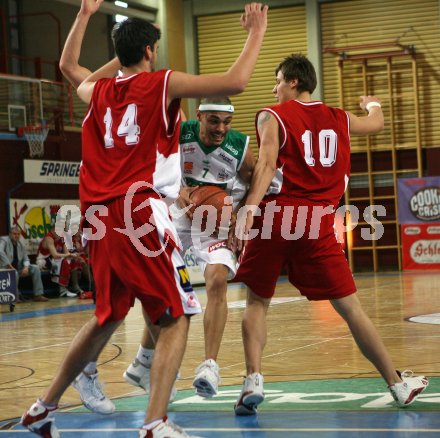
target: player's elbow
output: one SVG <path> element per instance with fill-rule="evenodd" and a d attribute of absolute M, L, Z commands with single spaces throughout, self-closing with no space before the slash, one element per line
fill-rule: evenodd
<path fill-rule="evenodd" d="M 236 95 L 241 93 L 244 92 L 245 89 L 247 84 L 247 81 L 242 81 L 238 80 L 231 83 L 230 84 L 230 91 L 228 94 L 232 95 Z"/>
<path fill-rule="evenodd" d="M 249 80 L 250 79 L 240 75 L 229 75 L 229 78 L 227 78 L 227 83 L 230 90 L 228 94 L 233 95 L 243 93 L 248 83 Z"/>
<path fill-rule="evenodd" d="M 91 97 L 91 96 L 90 92 L 88 88 L 89 84 L 88 85 L 87 81 L 84 81 L 78 86 L 77 90 L 77 94 L 80 99 L 87 104 L 90 103 Z"/>
<path fill-rule="evenodd" d="M 70 63 L 67 61 L 60 60 L 59 66 L 60 70 L 65 78 L 75 87 L 77 87 L 78 86 L 80 82 L 76 80 L 75 75 L 76 70 L 72 63 Z"/>
<path fill-rule="evenodd" d="M 78 86 L 76 91 L 79 98 L 80 97 L 82 99 L 85 92 L 85 82 L 83 82 Z"/>
<path fill-rule="evenodd" d="M 66 78 L 70 75 L 72 74 L 73 68 L 72 63 L 62 57 L 60 60 L 59 65 L 60 70 L 62 73 Z"/>

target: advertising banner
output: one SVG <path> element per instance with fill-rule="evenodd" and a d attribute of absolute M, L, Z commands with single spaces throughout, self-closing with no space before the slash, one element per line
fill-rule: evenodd
<path fill-rule="evenodd" d="M 398 218 L 400 224 L 410 224 L 421 223 L 440 222 L 440 177 L 427 177 L 423 178 L 400 178 L 397 180 L 398 190 L 398 195 L 399 213 Z"/>
<path fill-rule="evenodd" d="M 192 285 L 204 284 L 205 282 L 204 276 L 191 250 L 192 249 L 188 249 L 183 257 Z"/>
<path fill-rule="evenodd" d="M 397 180 L 398 184 L 398 200 L 399 210 L 398 215 L 399 223 L 402 224 L 401 230 L 402 244 L 402 266 L 404 270 L 415 270 L 440 269 L 440 177 L 427 177 L 423 178 L 400 178 Z"/>
<path fill-rule="evenodd" d="M 440 222 L 431 224 L 406 224 L 402 225 L 402 265 L 404 270 L 436 270 L 440 269 Z"/>
<path fill-rule="evenodd" d="M 73 200 L 23 199 L 10 199 L 9 211 L 10 215 L 9 221 L 10 227 L 17 226 L 20 228 L 29 255 L 37 254 L 38 247 L 40 242 L 45 235 L 52 227 L 55 223 L 57 213 L 60 207 L 64 205 L 74 205 L 79 207 L 79 200 Z"/>
<path fill-rule="evenodd" d="M 80 162 L 55 161 L 47 160 L 36 160 L 34 159 L 30 160 L 24 159 L 24 182 L 29 183 L 65 184 L 79 184 Z"/>
<path fill-rule="evenodd" d="M 10 304 L 16 301 L 17 286 L 16 271 L 7 269 L 0 269 L 0 304 Z"/>

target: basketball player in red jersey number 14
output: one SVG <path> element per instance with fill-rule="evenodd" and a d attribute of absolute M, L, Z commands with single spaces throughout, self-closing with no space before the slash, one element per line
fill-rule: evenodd
<path fill-rule="evenodd" d="M 191 202 L 188 195 L 197 186 L 213 185 L 225 189 L 233 199 L 234 208 L 238 208 L 238 204 L 245 194 L 255 163 L 249 145 L 249 137 L 232 129 L 234 109 L 230 99 L 224 95 L 202 99 L 197 114 L 197 120 L 183 121 L 181 125 L 179 144 L 180 144 L 182 180 L 183 187 L 177 203 L 183 207 Z M 204 313 L 205 359 L 197 369 L 194 384 L 200 396 L 209 397 L 216 395 L 220 379 L 219 367 L 217 361 L 228 312 L 226 301 L 227 281 L 235 275 L 237 267 L 234 253 L 227 247 L 225 239 L 212 236 L 192 236 L 191 223 L 187 215 L 176 213 L 173 218 L 182 245 L 183 255 L 189 246 L 205 276 L 208 302 Z M 88 17 L 98 9 L 93 0 L 83 1 L 84 10 L 75 20 L 64 46 L 60 62 L 60 68 L 73 87 L 77 88 L 84 79 L 91 74 L 90 70 L 79 64 L 79 59 Z M 150 324 L 148 317 L 144 314 L 148 328 L 144 329 L 137 355 L 122 376 L 129 383 L 149 391 L 150 369 L 153 359 L 159 327 Z M 72 384 L 78 391 L 85 406 L 92 411 L 103 414 L 109 414 L 115 411 L 114 404 L 105 394 L 98 378 L 97 358 L 94 358 L 78 376 Z M 177 390 L 174 385 L 169 401 L 174 399 Z"/>

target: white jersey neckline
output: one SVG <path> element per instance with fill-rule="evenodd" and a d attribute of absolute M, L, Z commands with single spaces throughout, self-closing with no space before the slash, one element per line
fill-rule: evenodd
<path fill-rule="evenodd" d="M 323 104 L 323 102 L 321 101 L 315 101 L 305 102 L 295 99 L 294 100 L 294 101 L 305 106 L 318 105 Z"/>

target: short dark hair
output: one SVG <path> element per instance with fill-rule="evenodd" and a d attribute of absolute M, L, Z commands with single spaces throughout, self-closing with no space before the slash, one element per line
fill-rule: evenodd
<path fill-rule="evenodd" d="M 280 70 L 282 72 L 285 80 L 288 81 L 298 79 L 298 84 L 297 88 L 298 92 L 302 92 L 306 91 L 313 93 L 317 85 L 316 72 L 314 67 L 307 57 L 301 54 L 292 54 L 284 59 L 277 67 L 274 72 L 276 76 Z"/>
<path fill-rule="evenodd" d="M 146 46 L 150 46 L 152 51 L 156 42 L 160 39 L 161 33 L 159 29 L 151 23 L 141 18 L 131 17 L 115 25 L 112 31 L 112 37 L 116 54 L 123 67 L 129 67 L 138 64 L 144 56 Z"/>
<path fill-rule="evenodd" d="M 232 105 L 232 103 L 229 97 L 225 96 L 217 96 L 215 97 L 205 97 L 201 99 L 200 103 L 203 104 L 208 104 L 227 105 Z"/>

